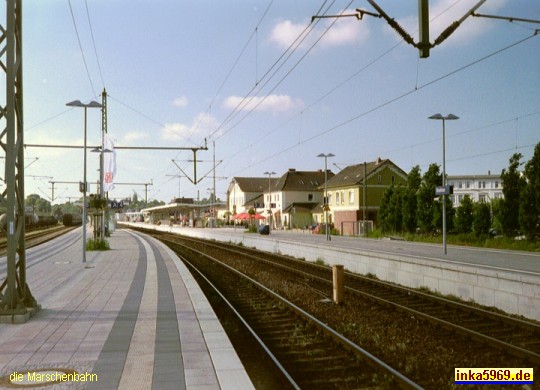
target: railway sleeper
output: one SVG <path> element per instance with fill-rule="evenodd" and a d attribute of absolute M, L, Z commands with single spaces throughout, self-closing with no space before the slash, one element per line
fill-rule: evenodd
<path fill-rule="evenodd" d="M 342 377 L 336 378 L 310 379 L 302 382 L 302 385 L 307 388 L 313 388 L 322 389 L 327 388 L 332 389 L 355 388 L 362 388 L 366 389 L 371 388 L 371 374 L 363 374 L 361 377 L 357 376 L 352 376 L 345 372 Z M 372 387 L 374 389 L 380 387 Z"/>
<path fill-rule="evenodd" d="M 296 322 L 291 320 L 292 319 L 285 319 L 279 320 L 269 319 L 271 320 L 266 320 L 262 323 L 258 324 L 257 329 L 258 327 L 259 331 L 263 331 L 270 330 L 278 328 L 285 329 L 290 329 L 294 330 L 296 327 Z"/>
<path fill-rule="evenodd" d="M 283 361 L 285 365 L 287 361 L 294 362 L 294 364 L 308 364 L 314 365 L 318 363 L 330 363 L 335 361 L 337 365 L 343 365 L 348 359 L 350 355 L 344 354 L 329 354 L 328 349 L 323 356 L 309 356 L 307 351 L 305 351 L 304 356 L 299 356 L 293 359 L 288 360 L 286 359 Z"/>

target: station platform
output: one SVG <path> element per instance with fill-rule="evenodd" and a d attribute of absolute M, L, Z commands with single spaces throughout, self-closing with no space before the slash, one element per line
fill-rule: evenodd
<path fill-rule="evenodd" d="M 48 243 L 27 250 L 27 280 L 32 293 L 42 308 L 34 317 L 24 324 L 0 324 L 0 388 L 24 388 L 69 389 L 248 389 L 254 388 L 242 364 L 208 301 L 185 266 L 171 250 L 156 240 L 141 233 L 119 229 L 115 231 L 109 239 L 111 250 L 100 252 L 87 252 L 87 262 L 82 262 L 82 229 L 77 229 Z M 0 260 L 0 274 L 5 274 L 5 258 Z"/>
<path fill-rule="evenodd" d="M 449 245 L 447 254 L 443 253 L 441 245 L 419 243 L 385 239 L 377 239 L 341 236 L 333 236 L 328 241 L 324 235 L 298 230 L 272 230 L 270 235 L 250 233 L 242 227 L 204 228 L 196 228 L 128 222 L 118 222 L 118 226 L 127 227 L 178 234 L 185 236 L 239 244 L 264 251 L 292 256 L 314 262 L 323 262 L 328 265 L 341 264 L 348 271 L 364 275 L 373 275 L 381 280 L 413 288 L 426 288 L 441 294 L 458 297 L 466 301 L 473 301 L 484 306 L 495 307 L 508 313 L 520 315 L 526 318 L 540 321 L 540 253 L 466 247 Z"/>

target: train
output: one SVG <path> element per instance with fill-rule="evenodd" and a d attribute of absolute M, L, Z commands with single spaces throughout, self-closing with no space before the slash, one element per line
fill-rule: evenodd
<path fill-rule="evenodd" d="M 82 215 L 80 214 L 72 213 L 68 213 L 63 215 L 62 221 L 64 226 L 81 226 L 82 224 Z"/>
<path fill-rule="evenodd" d="M 42 228 L 53 226 L 58 224 L 57 218 L 53 216 L 39 216 L 33 213 L 29 213 L 25 215 L 25 229 L 29 229 Z M 7 230 L 6 229 L 7 217 L 5 213 L 0 216 L 0 225 L 3 231 Z"/>

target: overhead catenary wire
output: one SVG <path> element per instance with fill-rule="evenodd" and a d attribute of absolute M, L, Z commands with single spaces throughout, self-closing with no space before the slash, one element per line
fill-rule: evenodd
<path fill-rule="evenodd" d="M 97 94 L 93 84 L 84 52 L 81 42 L 75 18 L 71 2 L 71 0 L 68 0 L 68 3 L 73 23 L 78 43 L 84 64 L 89 82 L 94 96 L 97 96 Z"/>
<path fill-rule="evenodd" d="M 271 80 L 307 37 L 311 32 L 318 21 L 315 22 L 308 24 L 297 36 L 295 39 L 280 56 L 269 68 L 259 80 L 259 82 L 252 87 L 235 107 L 221 123 L 211 134 L 211 138 L 236 117 L 241 111 L 245 107 L 255 98 L 252 94 L 256 89 L 261 90 Z M 326 0 L 320 8 L 318 12 L 323 8 L 327 1 Z M 327 9 L 333 4 L 334 4 L 335 0 Z M 262 83 L 263 79 L 266 82 Z M 277 66 L 278 68 L 274 71 Z"/>
<path fill-rule="evenodd" d="M 329 96 L 334 92 L 343 86 L 383 58 L 399 46 L 403 44 L 403 41 L 400 41 L 384 52 L 373 60 L 332 88 L 306 107 L 302 108 L 301 112 L 298 113 L 283 123 L 277 126 L 273 129 L 262 133 L 264 134 L 256 141 L 251 144 L 256 143 L 269 136 L 274 132 L 300 115 Z M 439 18 L 446 12 L 463 0 L 456 0 L 456 1 L 443 10 L 432 18 L 429 20 L 431 22 Z M 233 126 L 226 132 L 228 132 L 238 125 L 259 105 L 263 103 L 260 101 L 258 105 L 254 108 Z M 418 85 L 418 76 L 417 74 L 416 89 Z M 222 133 L 219 138 L 223 137 L 226 133 Z M 236 154 L 240 154 L 241 150 L 240 148 Z M 325 34 L 333 24 L 323 33 Z M 341 13 L 338 17 L 344 13 L 345 8 Z M 265 98 L 268 97 L 271 92 L 269 92 Z M 352 2 L 345 7 L 348 8 Z M 322 37 L 314 44 L 319 42 Z M 276 86 L 272 91 L 278 87 Z M 335 18 L 337 16 L 331 16 Z M 319 11 L 322 9 L 322 6 Z"/>
<path fill-rule="evenodd" d="M 235 128 L 263 103 L 283 82 L 291 74 L 328 32 L 336 22 L 337 18 L 329 25 L 319 37 L 308 49 L 301 57 L 269 91 L 263 98 L 258 100 L 254 106 L 248 110 L 248 112 L 226 131 L 221 134 L 217 139 L 221 138 Z M 295 51 L 308 36 L 306 34 L 294 49 Z M 242 108 L 245 108 L 255 97 L 251 96 Z M 285 63 L 284 61 L 272 75 L 273 78 L 277 73 Z M 263 88 L 270 82 L 271 78 L 270 78 L 259 88 Z M 353 0 L 351 0 L 347 6 L 341 11 L 341 13 L 345 12 L 346 8 L 350 6 Z M 285 60 L 289 59 L 293 52 L 291 52 Z"/>
<path fill-rule="evenodd" d="M 314 24 L 312 23 L 306 27 L 280 56 L 270 67 L 258 81 L 258 83 L 255 83 L 251 89 L 242 100 L 228 115 L 214 131 L 209 134 L 208 139 L 210 139 L 227 123 L 239 113 L 239 109 L 254 90 L 259 87 L 260 89 L 260 82 L 266 78 L 270 73 L 280 62 L 282 63 L 274 73 L 268 78 L 271 79 L 281 67 L 285 61 L 287 61 L 294 52 L 307 36 L 312 29 Z M 255 31 L 260 25 L 272 3 L 270 3 L 255 29 L 245 45 L 240 55 L 235 62 L 235 66 L 241 56 L 255 33 Z M 225 82 L 223 82 L 213 100 L 211 101 L 214 102 L 222 88 Z M 318 12 L 320 12 L 325 6 L 328 0 L 324 0 L 323 4 L 319 8 Z M 335 0 L 326 8 L 326 12 L 335 2 Z M 211 110 L 212 102 L 208 108 L 207 113 Z M 227 76 L 227 80 L 234 68 L 234 66 Z M 194 131 L 199 124 L 200 120 L 193 129 Z M 283 61 L 283 59 L 290 51 L 290 54 Z M 300 38 L 302 40 L 297 44 L 297 43 Z M 311 30 L 306 33 L 306 31 L 311 28 Z"/>
<path fill-rule="evenodd" d="M 209 104 L 207 110 L 204 114 L 194 126 L 194 131 L 197 129 L 204 116 L 209 115 L 212 106 L 226 84 L 246 50 L 254 36 L 256 36 L 259 27 L 263 21 L 271 7 L 273 3 L 273 0 L 271 0 L 265 10 L 263 14 L 256 25 L 253 31 L 247 40 L 233 64 L 222 82 L 218 88 L 215 94 Z"/>
<path fill-rule="evenodd" d="M 334 131 L 363 117 L 367 115 L 392 104 L 402 99 L 423 89 L 439 82 L 466 69 L 501 53 L 525 42 L 538 35 L 538 31 L 535 31 L 535 33 L 508 45 L 491 53 L 458 68 L 421 85 L 419 87 L 411 89 L 376 106 L 368 109 L 348 119 L 326 129 L 300 142 L 296 142 L 292 145 L 281 150 L 255 163 L 251 163 L 251 166 L 255 166 L 276 158 L 276 157 L 293 149 L 301 145 L 312 141 L 324 135 Z"/>
<path fill-rule="evenodd" d="M 95 55 L 98 68 L 103 88 L 105 88 L 105 83 L 98 54 L 95 41 L 94 33 L 91 21 L 90 14 L 88 6 L 88 2 L 89 1 L 85 0 L 85 4 L 88 22 L 89 26 Z"/>

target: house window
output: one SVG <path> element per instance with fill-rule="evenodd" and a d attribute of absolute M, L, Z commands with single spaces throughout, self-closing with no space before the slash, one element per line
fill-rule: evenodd
<path fill-rule="evenodd" d="M 480 194 L 479 197 L 479 202 L 485 202 L 485 198 L 486 198 L 485 194 Z"/>
<path fill-rule="evenodd" d="M 466 187 L 467 189 L 470 188 L 470 183 L 468 180 L 466 183 Z"/>
<path fill-rule="evenodd" d="M 391 178 L 391 182 L 394 183 L 395 183 L 395 176 L 392 175 Z"/>
<path fill-rule="evenodd" d="M 311 201 L 309 202 L 313 201 L 313 194 L 309 193 L 311 194 L 308 194 L 308 201 Z"/>
<path fill-rule="evenodd" d="M 380 183 L 382 182 L 382 178 L 381 175 L 378 175 L 377 179 L 379 184 Z"/>
<path fill-rule="evenodd" d="M 350 205 L 354 205 L 354 190 L 349 190 L 349 203 Z"/>
<path fill-rule="evenodd" d="M 462 183 L 460 180 L 458 183 L 458 188 L 464 188 L 462 187 Z"/>
<path fill-rule="evenodd" d="M 339 205 L 340 203 L 340 194 L 337 190 L 336 192 L 336 205 Z"/>
<path fill-rule="evenodd" d="M 499 182 L 497 181 L 495 181 L 495 188 L 498 188 L 499 186 Z"/>
<path fill-rule="evenodd" d="M 327 198 L 328 196 L 327 202 L 328 200 L 328 205 L 332 205 L 332 195 L 331 193 L 327 193 Z"/>
<path fill-rule="evenodd" d="M 341 204 L 344 205 L 344 191 L 341 191 Z"/>

